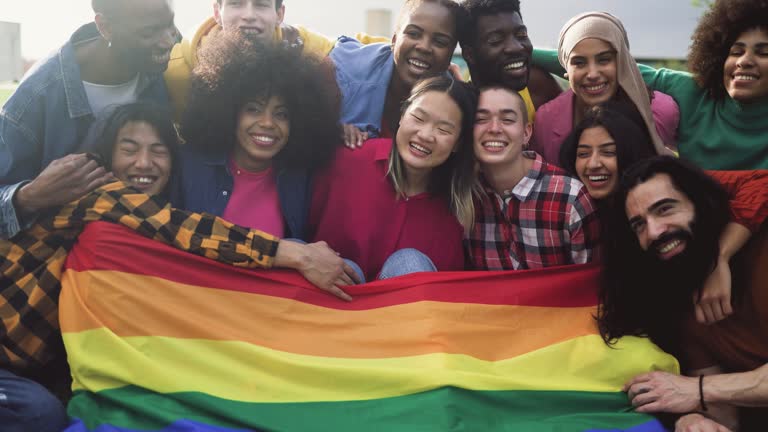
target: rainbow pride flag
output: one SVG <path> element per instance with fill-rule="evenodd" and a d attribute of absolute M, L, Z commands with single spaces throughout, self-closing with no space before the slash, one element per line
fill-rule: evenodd
<path fill-rule="evenodd" d="M 60 320 L 76 392 L 68 408 L 73 421 L 68 432 L 97 431 L 227 432 L 252 430 L 297 431 L 664 431 L 655 418 L 633 412 L 620 386 L 633 375 L 652 370 L 678 371 L 677 361 L 643 338 L 625 338 L 614 348 L 605 347 L 594 326 L 596 268 L 589 266 L 525 272 L 471 272 L 418 274 L 350 288 L 355 300 L 348 304 L 317 290 L 294 272 L 235 269 L 140 237 L 114 224 L 92 223 L 68 258 L 60 302 Z"/>

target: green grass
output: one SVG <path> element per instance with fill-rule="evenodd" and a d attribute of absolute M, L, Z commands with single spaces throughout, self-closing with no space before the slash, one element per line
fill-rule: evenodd
<path fill-rule="evenodd" d="M 14 90 L 15 89 L 1 88 L 0 89 L 0 106 L 4 105 L 5 101 L 10 97 Z"/>

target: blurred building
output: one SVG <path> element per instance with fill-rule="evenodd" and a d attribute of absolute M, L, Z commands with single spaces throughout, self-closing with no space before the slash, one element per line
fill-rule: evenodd
<path fill-rule="evenodd" d="M 20 34 L 21 28 L 20 24 L 0 21 L 0 82 L 11 81 L 17 81 L 21 79 L 23 74 L 23 61 L 21 55 L 21 38 Z"/>

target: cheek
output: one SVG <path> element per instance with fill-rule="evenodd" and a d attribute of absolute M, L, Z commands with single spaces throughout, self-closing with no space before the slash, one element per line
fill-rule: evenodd
<path fill-rule="evenodd" d="M 581 178 L 584 172 L 586 171 L 587 159 L 577 158 L 576 158 L 574 166 L 575 170 L 579 176 Z"/>

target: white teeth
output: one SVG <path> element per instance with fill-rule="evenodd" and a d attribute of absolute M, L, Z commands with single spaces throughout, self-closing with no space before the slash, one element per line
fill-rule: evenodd
<path fill-rule="evenodd" d="M 167 54 L 159 55 L 153 55 L 152 57 L 154 62 L 157 63 L 166 63 L 169 61 L 170 57 L 170 53 L 165 53 Z"/>
<path fill-rule="evenodd" d="M 736 80 L 753 81 L 758 79 L 757 77 L 750 75 L 735 75 L 734 78 Z"/>
<path fill-rule="evenodd" d="M 409 59 L 408 62 L 412 65 L 418 68 L 426 69 L 430 67 L 430 65 L 429 64 L 419 60 L 413 59 Z"/>
<path fill-rule="evenodd" d="M 608 85 L 604 83 L 605 84 L 601 84 L 593 86 L 585 86 L 585 88 L 589 91 L 598 91 L 606 87 Z"/>
<path fill-rule="evenodd" d="M 608 180 L 609 176 L 607 175 L 600 175 L 598 176 L 588 176 L 589 180 L 595 182 L 600 181 L 604 181 Z"/>
<path fill-rule="evenodd" d="M 254 138 L 258 141 L 269 143 L 273 143 L 275 140 L 275 138 L 274 137 L 259 135 L 254 136 Z"/>
<path fill-rule="evenodd" d="M 670 242 L 658 249 L 662 253 L 667 253 L 677 247 L 681 244 L 681 240 L 675 240 L 671 242 Z"/>
<path fill-rule="evenodd" d="M 424 147 L 414 143 L 410 143 L 410 146 L 418 151 L 428 155 L 432 152 L 428 149 Z"/>
<path fill-rule="evenodd" d="M 154 183 L 155 179 L 148 177 L 132 177 L 128 179 L 133 183 L 138 184 L 149 184 Z"/>
<path fill-rule="evenodd" d="M 525 63 L 524 61 L 520 61 L 518 62 L 510 63 L 504 66 L 504 70 L 520 69 L 520 68 L 524 67 Z"/>
<path fill-rule="evenodd" d="M 254 35 L 261 34 L 261 32 L 259 29 L 251 28 L 239 28 L 240 32 L 246 35 Z"/>
<path fill-rule="evenodd" d="M 488 141 L 490 142 L 486 142 L 482 143 L 483 147 L 498 148 L 504 148 L 506 145 L 506 143 L 498 141 Z"/>

